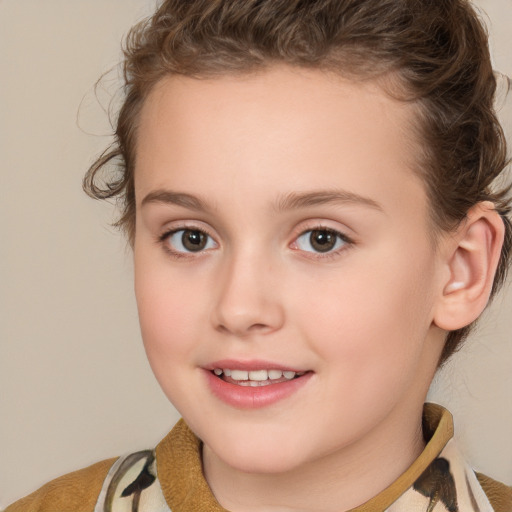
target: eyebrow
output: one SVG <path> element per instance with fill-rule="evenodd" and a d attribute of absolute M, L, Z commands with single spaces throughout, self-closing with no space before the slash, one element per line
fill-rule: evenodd
<path fill-rule="evenodd" d="M 322 190 L 303 193 L 291 192 L 279 198 L 275 205 L 275 211 L 280 212 L 311 207 L 326 204 L 356 204 L 368 207 L 382 212 L 384 211 L 381 205 L 372 199 L 348 191 L 338 190 Z M 205 201 L 198 197 L 191 194 L 166 190 L 156 190 L 146 195 L 141 202 L 141 206 L 151 203 L 160 203 L 180 206 L 188 209 L 203 212 L 207 212 L 212 209 Z"/>
<path fill-rule="evenodd" d="M 280 198 L 276 205 L 276 209 L 278 212 L 309 207 L 326 204 L 356 204 L 368 207 L 382 212 L 384 211 L 381 205 L 372 199 L 348 191 L 340 190 L 322 190 L 304 193 L 290 193 Z"/>
<path fill-rule="evenodd" d="M 205 212 L 210 210 L 205 201 L 196 196 L 190 194 L 165 190 L 156 190 L 146 195 L 141 202 L 141 207 L 149 203 L 160 203 L 180 206 L 192 210 Z"/>

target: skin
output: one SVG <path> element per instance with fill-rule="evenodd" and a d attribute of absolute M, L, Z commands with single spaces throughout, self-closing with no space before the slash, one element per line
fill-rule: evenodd
<path fill-rule="evenodd" d="M 447 333 L 435 323 L 451 273 L 446 263 L 452 246 L 433 246 L 425 189 L 414 170 L 416 141 L 411 138 L 415 107 L 392 99 L 373 83 L 355 83 L 314 71 L 292 69 L 282 66 L 251 75 L 200 80 L 174 77 L 161 80 L 146 99 L 140 117 L 135 182 L 137 205 L 134 250 L 136 294 L 143 338 L 150 364 L 165 393 L 204 443 L 203 458 L 205 476 L 219 502 L 232 512 L 343 511 L 363 503 L 394 481 L 422 451 L 421 410 Z M 308 382 L 292 395 L 264 408 L 243 410 L 220 401 L 207 386 L 204 367 L 225 358 L 243 361 L 262 359 L 310 372 Z M 316 253 L 303 233 L 313 229 L 330 229 L 342 234 L 333 251 Z M 167 233 L 187 228 L 208 233 L 206 249 L 188 253 L 179 245 L 181 233 L 171 237 Z M 321 191 L 342 193 L 342 201 L 316 197 L 316 204 L 286 204 L 286 198 Z M 173 203 L 162 191 L 192 195 L 202 201 L 203 209 L 190 202 Z"/>

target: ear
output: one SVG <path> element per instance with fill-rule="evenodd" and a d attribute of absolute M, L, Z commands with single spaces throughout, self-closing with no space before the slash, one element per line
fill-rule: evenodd
<path fill-rule="evenodd" d="M 487 305 L 491 291 L 500 255 L 504 237 L 504 223 L 491 202 L 486 201 L 479 203 L 469 210 L 466 218 L 456 231 L 443 240 L 443 263 L 446 277 L 442 283 L 442 293 L 435 307 L 434 324 L 447 331 L 457 330 L 468 325 L 478 318 Z"/>

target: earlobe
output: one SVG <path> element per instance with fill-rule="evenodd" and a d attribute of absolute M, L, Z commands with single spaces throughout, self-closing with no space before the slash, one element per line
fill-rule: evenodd
<path fill-rule="evenodd" d="M 468 213 L 467 217 L 452 236 L 447 239 L 446 265 L 449 277 L 443 285 L 442 294 L 437 304 L 434 319 L 434 323 L 439 327 L 448 331 L 456 330 L 468 325 L 478 318 L 487 304 L 491 291 L 504 237 L 504 226 L 503 221 L 490 202 L 483 202 L 474 206 Z"/>

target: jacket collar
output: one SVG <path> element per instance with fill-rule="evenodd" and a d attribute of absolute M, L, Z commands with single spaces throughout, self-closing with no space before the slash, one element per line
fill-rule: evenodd
<path fill-rule="evenodd" d="M 350 512 L 494 512 L 473 471 L 466 463 L 458 451 L 453 440 L 453 420 L 451 414 L 441 406 L 434 404 L 425 404 L 423 415 L 423 430 L 427 444 L 422 453 L 404 473 L 387 488 L 374 497 Z M 202 473 L 201 452 L 201 442 L 181 419 L 173 429 L 159 444 L 156 449 L 156 471 L 158 475 L 157 484 L 172 512 L 227 512 L 217 502 Z"/>

